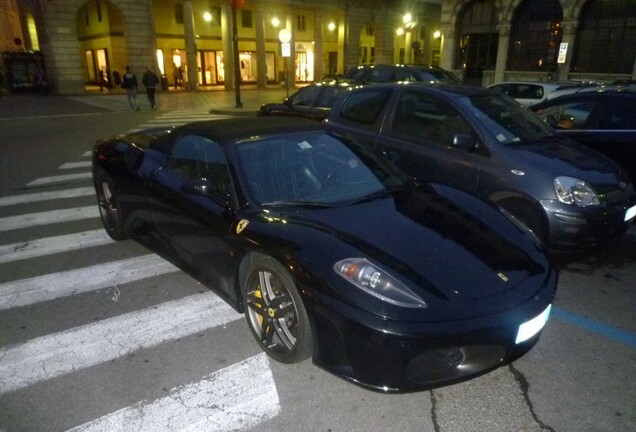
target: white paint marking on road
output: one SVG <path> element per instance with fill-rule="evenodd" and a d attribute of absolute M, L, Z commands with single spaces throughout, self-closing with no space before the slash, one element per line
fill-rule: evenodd
<path fill-rule="evenodd" d="M 67 432 L 105 432 L 131 430 L 142 432 L 188 432 L 211 431 L 217 432 L 246 431 L 267 420 L 276 417 L 281 410 L 278 394 L 266 354 L 262 353 L 218 371 L 195 383 L 172 389 L 167 396 L 151 402 L 143 401 L 72 429 Z"/>
<path fill-rule="evenodd" d="M 80 187 L 71 189 L 25 194 L 12 196 L 0 197 L 0 207 L 46 201 L 50 200 L 75 198 L 85 196 L 95 195 L 95 189 L 92 187 Z"/>
<path fill-rule="evenodd" d="M 72 162 L 66 163 L 60 166 L 59 169 L 68 169 L 85 168 L 89 168 L 93 165 L 91 161 L 80 161 L 78 162 Z"/>
<path fill-rule="evenodd" d="M 114 242 L 103 229 L 95 230 L 72 234 L 39 239 L 23 242 L 4 245 L 0 245 L 0 263 L 4 263 L 37 257 L 63 252 L 107 244 Z"/>
<path fill-rule="evenodd" d="M 92 172 L 88 172 L 86 173 L 82 173 L 61 175 L 39 178 L 28 183 L 27 184 L 28 187 L 34 186 L 38 186 L 55 184 L 70 181 L 82 180 L 87 179 L 92 179 Z"/>
<path fill-rule="evenodd" d="M 167 341 L 173 340 L 200 332 L 241 318 L 241 314 L 237 313 L 225 302 L 211 292 L 205 292 L 137 311 L 35 339 L 24 343 L 0 349 L 0 395 L 47 380 L 125 356 L 138 350 L 155 346 Z"/>
<path fill-rule="evenodd" d="M 26 214 L 2 218 L 0 218 L 0 232 L 51 224 L 95 218 L 100 217 L 97 204 L 92 206 L 80 207 L 76 208 L 56 210 Z"/>
<path fill-rule="evenodd" d="M 0 284 L 0 311 L 15 307 L 19 307 L 110 287 L 124 284 L 156 276 L 179 271 L 178 268 L 154 254 L 140 256 L 87 267 L 34 277 Z"/>
<path fill-rule="evenodd" d="M 92 151 L 90 150 L 82 154 L 82 157 L 90 157 L 92 155 Z"/>

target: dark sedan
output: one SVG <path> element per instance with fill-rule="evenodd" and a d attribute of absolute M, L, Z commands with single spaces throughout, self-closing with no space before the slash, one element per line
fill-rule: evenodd
<path fill-rule="evenodd" d="M 622 166 L 630 173 L 632 180 L 636 180 L 636 91 L 617 92 L 613 91 L 595 91 L 568 95 L 545 101 L 530 108 L 542 119 L 555 129 L 561 135 L 581 143 L 609 157 Z"/>
<path fill-rule="evenodd" d="M 352 136 L 372 147 L 378 147 L 405 171 L 422 181 L 444 183 L 477 195 L 506 209 L 528 226 L 535 234 L 553 249 L 580 249 L 617 237 L 626 231 L 636 215 L 636 197 L 628 174 L 603 155 L 555 134 L 551 128 L 511 98 L 482 89 L 462 86 L 424 85 L 418 83 L 396 83 L 371 86 L 346 93 L 334 106 L 327 123 L 336 131 Z"/>
<path fill-rule="evenodd" d="M 320 121 L 325 119 L 328 115 L 333 104 L 336 101 L 338 94 L 352 87 L 348 81 L 338 80 L 332 80 L 309 85 L 300 89 L 280 103 L 273 103 L 263 104 L 259 109 L 258 116 L 275 116 L 298 117 L 308 118 Z"/>
<path fill-rule="evenodd" d="M 372 150 L 324 130 L 324 126 L 310 120 L 257 118 L 194 123 L 163 133 L 153 131 L 100 141 L 94 146 L 93 171 L 102 220 L 108 233 L 117 241 L 131 236 L 177 263 L 243 313 L 258 344 L 274 359 L 289 363 L 311 356 L 317 365 L 365 387 L 386 392 L 425 389 L 471 378 L 511 361 L 526 353 L 537 341 L 549 315 L 558 275 L 543 251 L 524 226 L 484 201 L 443 185 L 419 187 Z"/>

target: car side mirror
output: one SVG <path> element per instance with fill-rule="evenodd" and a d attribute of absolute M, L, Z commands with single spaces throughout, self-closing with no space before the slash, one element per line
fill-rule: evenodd
<path fill-rule="evenodd" d="M 231 205 L 232 195 L 226 192 L 222 191 L 207 179 L 199 179 L 188 182 L 182 187 L 182 192 L 186 194 L 201 196 L 209 198 L 222 205 L 228 207 Z"/>
<path fill-rule="evenodd" d="M 457 134 L 453 136 L 452 147 L 463 148 L 461 149 L 471 150 L 477 147 L 476 141 L 472 136 L 463 134 Z"/>

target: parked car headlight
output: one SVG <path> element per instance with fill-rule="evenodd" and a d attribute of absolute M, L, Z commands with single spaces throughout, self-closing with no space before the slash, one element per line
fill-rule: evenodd
<path fill-rule="evenodd" d="M 561 176 L 554 179 L 554 188 L 559 200 L 564 203 L 581 207 L 592 206 L 596 206 L 600 205 L 600 201 L 598 195 L 588 183 L 576 178 L 564 176 Z"/>
<path fill-rule="evenodd" d="M 363 258 L 349 258 L 337 262 L 334 266 L 336 273 L 354 285 L 369 294 L 381 300 L 401 307 L 418 308 L 423 308 L 427 306 L 424 300 L 423 300 L 403 284 L 387 273 Z"/>

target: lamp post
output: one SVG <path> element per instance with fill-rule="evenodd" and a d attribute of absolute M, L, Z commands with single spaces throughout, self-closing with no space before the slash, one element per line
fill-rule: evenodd
<path fill-rule="evenodd" d="M 289 97 L 289 91 L 288 68 L 288 59 L 291 55 L 291 46 L 290 48 L 291 33 L 286 29 L 282 29 L 279 33 L 279 39 L 281 43 L 281 52 L 284 59 L 284 68 L 286 91 L 286 97 Z"/>

